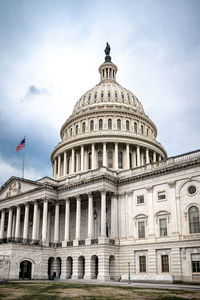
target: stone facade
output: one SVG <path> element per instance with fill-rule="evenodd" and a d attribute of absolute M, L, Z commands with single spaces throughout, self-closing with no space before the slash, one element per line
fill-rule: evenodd
<path fill-rule="evenodd" d="M 116 82 L 117 67 L 111 62 L 105 62 L 99 67 L 101 82 L 82 96 L 75 106 L 73 113 L 61 128 L 61 141 L 55 148 L 51 156 L 53 171 L 52 179 L 47 177 L 34 181 L 15 177 L 11 177 L 0 189 L 0 209 L 1 213 L 0 230 L 0 268 L 3 279 L 31 278 L 36 279 L 45 279 L 54 277 L 65 279 L 74 278 L 109 280 L 128 280 L 128 265 L 130 265 L 130 279 L 136 281 L 200 281 L 200 222 L 199 218 L 200 202 L 200 150 L 174 157 L 168 158 L 165 150 L 156 139 L 157 133 L 156 127 L 146 114 L 138 98 Z"/>

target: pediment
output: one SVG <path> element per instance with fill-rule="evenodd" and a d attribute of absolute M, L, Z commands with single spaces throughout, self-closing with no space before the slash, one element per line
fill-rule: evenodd
<path fill-rule="evenodd" d="M 1 187 L 0 192 L 0 200 L 3 199 L 8 199 L 21 194 L 32 190 L 38 187 L 38 183 L 37 183 L 33 181 L 27 180 L 20 178 L 16 177 L 12 177 Z"/>

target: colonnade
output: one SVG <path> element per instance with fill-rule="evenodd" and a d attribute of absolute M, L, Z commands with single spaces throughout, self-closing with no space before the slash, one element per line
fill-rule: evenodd
<path fill-rule="evenodd" d="M 124 144 L 115 142 L 116 143 L 93 143 L 88 145 L 82 145 L 79 147 L 74 147 L 70 149 L 63 152 L 56 157 L 53 162 L 53 178 L 55 179 L 59 178 L 68 174 L 73 174 L 77 172 L 82 172 L 90 169 L 94 169 L 103 166 L 116 170 L 121 169 L 128 169 L 142 166 L 151 162 L 156 162 L 161 160 L 162 156 L 156 152 L 144 147 L 136 146 L 128 143 Z M 102 156 L 98 156 L 101 151 Z M 112 144 L 112 148 L 110 145 Z"/>
<path fill-rule="evenodd" d="M 22 205 L 18 205 L 17 207 L 12 207 L 8 208 L 8 221 L 5 225 L 6 208 L 1 210 L 0 235 L 0 240 L 5 239 L 4 232 L 7 224 L 6 238 L 8 239 L 13 238 L 17 239 L 21 238 L 25 240 L 29 239 L 28 233 L 29 231 L 29 209 L 31 203 L 25 203 L 24 216 L 23 220 L 21 220 L 22 215 L 21 212 Z M 45 199 L 33 202 L 33 216 L 31 240 L 38 240 L 38 231 L 40 226 L 39 222 L 40 216 L 39 204 L 42 204 L 42 209 L 43 213 L 42 218 L 42 241 L 44 246 L 48 240 L 47 233 L 48 224 L 49 208 L 48 210 L 49 203 L 55 205 L 54 224 L 54 235 L 53 242 L 56 243 L 62 242 L 59 236 L 60 228 L 60 207 L 63 202 L 56 201 L 52 203 L 52 200 Z M 71 201 L 76 201 L 76 216 L 75 241 L 81 240 L 81 204 L 82 200 L 81 195 L 77 195 L 77 196 L 70 198 L 65 199 L 64 233 L 64 241 L 66 242 L 70 240 L 70 205 Z M 87 239 L 91 239 L 94 238 L 94 222 L 93 193 L 88 193 L 88 198 L 87 235 Z M 118 236 L 117 215 L 117 195 L 112 193 L 111 196 L 111 238 L 115 238 Z M 101 211 L 101 228 L 100 237 L 106 237 L 106 193 L 105 189 L 100 191 Z M 20 234 L 20 224 L 23 223 L 23 231 L 21 236 Z M 15 226 L 14 235 L 12 237 L 12 229 L 13 225 Z M 13 213 L 15 209 L 16 210 L 15 219 Z"/>

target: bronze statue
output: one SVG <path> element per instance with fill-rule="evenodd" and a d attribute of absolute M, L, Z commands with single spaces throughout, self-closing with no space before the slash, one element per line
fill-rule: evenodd
<path fill-rule="evenodd" d="M 110 51 L 111 49 L 109 44 L 108 43 L 107 41 L 106 47 L 104 51 L 106 55 L 110 55 Z"/>

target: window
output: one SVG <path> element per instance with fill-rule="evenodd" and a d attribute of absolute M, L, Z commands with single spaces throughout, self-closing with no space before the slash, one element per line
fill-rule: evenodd
<path fill-rule="evenodd" d="M 138 123 L 134 122 L 134 132 L 137 132 L 137 124 Z"/>
<path fill-rule="evenodd" d="M 112 151 L 108 151 L 108 168 L 113 168 L 113 152 Z"/>
<path fill-rule="evenodd" d="M 95 92 L 94 97 L 95 102 L 97 98 L 97 92 Z"/>
<path fill-rule="evenodd" d="M 88 161 L 88 169 L 91 169 L 92 157 L 91 151 L 89 154 Z"/>
<path fill-rule="evenodd" d="M 164 274 L 165 273 L 169 272 L 169 260 L 168 255 L 161 255 L 161 270 Z"/>
<path fill-rule="evenodd" d="M 85 132 L 85 122 L 83 122 L 82 125 L 82 132 Z"/>
<path fill-rule="evenodd" d="M 76 134 L 78 134 L 78 125 L 76 125 Z"/>
<path fill-rule="evenodd" d="M 149 134 L 149 129 L 147 127 L 147 137 Z"/>
<path fill-rule="evenodd" d="M 115 97 L 117 100 L 118 96 L 117 91 L 115 91 Z"/>
<path fill-rule="evenodd" d="M 196 187 L 194 186 L 189 186 L 188 189 L 189 194 L 191 194 L 191 195 L 196 193 Z"/>
<path fill-rule="evenodd" d="M 111 96 L 111 94 L 109 90 L 108 92 L 108 98 L 112 97 Z"/>
<path fill-rule="evenodd" d="M 192 260 L 192 271 L 193 273 L 200 272 L 200 254 L 198 253 L 196 254 L 192 254 L 191 258 Z"/>
<path fill-rule="evenodd" d="M 67 159 L 67 174 L 69 174 L 70 168 L 70 159 Z"/>
<path fill-rule="evenodd" d="M 90 102 L 91 98 L 91 94 L 89 94 L 88 98 L 88 102 Z"/>
<path fill-rule="evenodd" d="M 146 256 L 139 256 L 139 270 L 141 273 L 145 273 L 146 271 Z"/>
<path fill-rule="evenodd" d="M 72 127 L 70 130 L 70 136 L 72 136 L 73 132 Z"/>
<path fill-rule="evenodd" d="M 92 119 L 90 122 L 90 131 L 93 131 L 94 129 L 94 121 Z"/>
<path fill-rule="evenodd" d="M 104 98 L 104 94 L 102 90 L 101 95 L 102 100 Z"/>
<path fill-rule="evenodd" d="M 161 191 L 159 192 L 158 193 L 158 200 L 165 200 L 166 198 L 166 196 L 165 191 Z"/>
<path fill-rule="evenodd" d="M 98 153 L 98 168 L 102 167 L 103 163 L 103 153 L 104 152 L 100 151 Z"/>
<path fill-rule="evenodd" d="M 166 236 L 167 236 L 167 222 L 166 218 L 161 218 L 163 219 L 159 219 L 160 231 L 160 235 L 161 237 Z"/>
<path fill-rule="evenodd" d="M 117 121 L 117 129 L 121 130 L 121 120 L 119 118 Z"/>
<path fill-rule="evenodd" d="M 126 130 L 129 131 L 129 122 L 130 121 L 126 120 Z"/>
<path fill-rule="evenodd" d="M 141 127 L 141 134 L 144 134 L 144 128 L 142 124 Z"/>
<path fill-rule="evenodd" d="M 121 96 L 124 102 L 124 95 L 122 91 Z"/>
<path fill-rule="evenodd" d="M 138 238 L 145 238 L 145 222 L 143 221 L 139 221 L 138 224 Z"/>
<path fill-rule="evenodd" d="M 101 118 L 99 121 L 99 130 L 102 130 L 103 126 L 103 122 Z"/>
<path fill-rule="evenodd" d="M 190 233 L 200 233 L 200 229 L 199 214 L 198 208 L 195 206 L 191 206 L 193 207 L 190 207 L 188 214 L 189 212 L 189 225 Z"/>
<path fill-rule="evenodd" d="M 108 119 L 108 129 L 111 130 L 112 128 L 112 119 Z"/>
<path fill-rule="evenodd" d="M 143 204 L 144 202 L 144 195 L 139 195 L 141 196 L 137 196 L 137 204 Z"/>
<path fill-rule="evenodd" d="M 123 166 L 123 155 L 121 151 L 119 151 L 118 154 L 118 168 L 121 168 L 122 170 Z"/>

